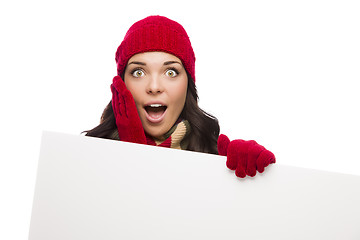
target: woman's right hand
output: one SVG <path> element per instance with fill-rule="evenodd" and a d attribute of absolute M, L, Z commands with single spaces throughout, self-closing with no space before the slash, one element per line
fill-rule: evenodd
<path fill-rule="evenodd" d="M 120 140 L 123 141 L 144 144 L 146 144 L 146 139 L 142 124 L 139 116 L 137 110 L 135 102 L 133 97 L 130 91 L 126 87 L 124 82 L 120 76 L 115 76 L 111 85 L 112 97 L 112 105 Z"/>

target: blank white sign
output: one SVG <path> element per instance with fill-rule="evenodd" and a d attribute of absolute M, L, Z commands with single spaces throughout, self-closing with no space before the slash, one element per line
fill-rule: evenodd
<path fill-rule="evenodd" d="M 342 174 L 285 166 L 279 163 L 269 166 L 263 174 L 258 174 L 253 178 L 238 179 L 225 165 L 226 158 L 219 156 L 101 139 L 48 132 L 43 133 L 29 236 L 29 240 L 84 239 L 90 240 L 97 239 L 157 239 L 277 239 L 360 239 L 360 176 Z"/>

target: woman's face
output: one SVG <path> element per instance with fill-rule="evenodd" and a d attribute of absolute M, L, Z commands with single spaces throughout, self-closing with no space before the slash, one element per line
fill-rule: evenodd
<path fill-rule="evenodd" d="M 135 102 L 144 130 L 150 135 L 156 138 L 160 137 L 170 130 L 182 112 L 185 102 L 187 90 L 188 80 L 186 72 L 180 59 L 173 55 L 163 52 L 146 52 L 134 55 L 128 61 L 124 75 L 125 84 L 134 97 Z"/>

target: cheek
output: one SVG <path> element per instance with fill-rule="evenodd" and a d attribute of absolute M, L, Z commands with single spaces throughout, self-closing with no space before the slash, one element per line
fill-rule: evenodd
<path fill-rule="evenodd" d="M 187 92 L 187 84 L 184 84 L 177 86 L 172 93 L 172 96 L 174 96 L 174 103 L 176 104 L 176 108 L 178 112 L 181 112 L 184 106 L 186 98 Z"/>
<path fill-rule="evenodd" d="M 137 102 L 139 101 L 141 96 L 140 95 L 139 86 L 135 86 L 137 85 L 135 84 L 130 81 L 125 81 L 125 84 L 128 90 L 129 90 L 133 97 L 136 103 Z"/>

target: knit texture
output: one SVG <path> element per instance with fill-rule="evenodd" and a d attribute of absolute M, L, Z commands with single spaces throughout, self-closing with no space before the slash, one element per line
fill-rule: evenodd
<path fill-rule="evenodd" d="M 241 178 L 243 178 L 248 175 L 249 176 L 254 177 L 257 171 L 262 173 L 268 165 L 276 162 L 274 154 L 260 145 L 254 140 L 245 141 L 245 140 L 238 139 L 231 141 L 229 139 L 225 134 L 221 134 L 218 139 L 218 149 L 219 155 L 227 156 L 227 160 L 226 164 L 228 168 L 235 171 L 235 175 Z"/>
<path fill-rule="evenodd" d="M 187 149 L 189 143 L 189 139 L 188 136 L 189 136 L 191 132 L 191 128 L 189 122 L 186 120 L 181 121 L 172 127 L 162 138 L 158 139 L 152 137 L 147 134 L 145 134 L 146 136 L 146 140 L 148 145 L 164 147 L 184 150 L 188 150 Z M 116 129 L 117 130 L 113 131 L 109 138 L 115 140 L 120 140 L 118 130 Z"/>
<path fill-rule="evenodd" d="M 189 38 L 184 28 L 179 23 L 162 16 L 150 16 L 133 24 L 127 32 L 122 42 L 116 52 L 115 58 L 117 65 L 117 72 L 119 76 L 122 76 L 128 61 L 133 55 L 144 52 L 159 51 L 166 52 L 174 55 L 179 58 L 187 71 L 195 83 L 195 55 Z"/>
<path fill-rule="evenodd" d="M 120 140 L 123 141 L 144 144 L 146 144 L 146 139 L 143 127 L 136 106 L 134 99 L 130 91 L 126 87 L 124 82 L 120 76 L 115 76 L 113 80 L 113 84 L 111 85 L 112 97 L 112 106 L 115 119 L 119 135 Z"/>

